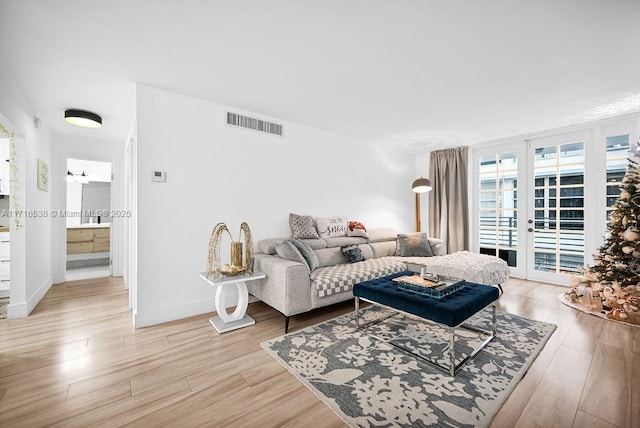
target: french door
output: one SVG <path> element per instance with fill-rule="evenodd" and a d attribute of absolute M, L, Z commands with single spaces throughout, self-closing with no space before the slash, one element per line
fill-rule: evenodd
<path fill-rule="evenodd" d="M 593 149 L 593 138 L 590 132 L 583 132 L 530 140 L 528 144 L 528 198 L 529 203 L 527 219 L 527 278 L 547 282 L 569 285 L 569 274 L 576 273 L 586 264 L 585 237 L 585 227 L 594 223 L 593 211 L 586 209 L 585 189 L 590 188 L 594 194 L 597 180 L 587 178 L 585 171 L 588 161 L 587 148 Z"/>
<path fill-rule="evenodd" d="M 472 214 L 472 251 L 498 256 L 509 263 L 512 276 L 569 286 L 570 275 L 593 262 L 592 255 L 602 243 L 607 224 L 607 216 L 620 192 L 618 187 L 624 175 L 631 137 L 637 133 L 638 126 L 635 119 L 593 126 L 583 130 L 527 139 L 473 149 L 471 158 L 473 179 Z"/>

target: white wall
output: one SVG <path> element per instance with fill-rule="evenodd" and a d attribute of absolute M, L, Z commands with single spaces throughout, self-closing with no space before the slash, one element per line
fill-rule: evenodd
<path fill-rule="evenodd" d="M 138 84 L 137 89 L 137 255 L 137 307 L 134 314 L 137 327 L 213 311 L 213 290 L 197 274 L 206 270 L 208 243 L 212 229 L 219 222 L 225 222 L 235 237 L 243 220 L 250 225 L 255 242 L 264 238 L 290 235 L 288 216 L 290 212 L 318 216 L 345 215 L 370 227 L 389 226 L 402 231 L 413 231 L 413 193 L 409 190 L 415 174 L 415 162 L 410 155 L 389 152 L 367 143 L 275 119 L 285 125 L 284 138 L 226 126 L 226 107 Z M 152 170 L 166 171 L 167 183 L 151 182 Z"/>
<path fill-rule="evenodd" d="M 44 122 L 37 129 L 34 125 L 34 118 L 36 111 L 20 91 L 15 83 L 0 69 L 0 122 L 17 134 L 16 138 L 17 162 L 19 169 L 18 178 L 18 194 L 11 197 L 17 198 L 20 209 L 38 213 L 48 213 L 51 208 L 53 182 L 49 184 L 49 191 L 45 192 L 37 189 L 37 160 L 42 159 L 51 166 L 51 137 Z M 11 228 L 11 279 L 10 304 L 8 308 L 8 318 L 24 317 L 30 313 L 52 284 L 51 217 L 23 217 L 19 219 L 22 227 L 17 229 L 12 221 Z"/>
<path fill-rule="evenodd" d="M 67 196 L 67 183 L 66 179 L 68 159 L 77 159 L 93 161 L 110 162 L 113 166 L 112 172 L 114 177 L 111 184 L 112 192 L 112 210 L 124 209 L 124 189 L 123 170 L 125 141 L 107 140 L 103 139 L 54 134 L 53 141 L 51 175 L 51 182 L 56 183 L 53 195 L 53 210 L 60 212 L 66 210 Z M 66 266 L 66 219 L 62 217 L 52 218 L 53 224 L 53 279 L 55 283 L 64 282 Z M 111 224 L 112 272 L 113 276 L 121 276 L 123 267 L 124 237 L 124 222 L 122 218 L 113 218 Z"/>
<path fill-rule="evenodd" d="M 66 226 L 72 226 L 81 224 L 82 206 L 82 183 L 78 182 L 68 182 L 66 185 L 67 192 L 66 201 L 67 199 L 66 208 Z"/>

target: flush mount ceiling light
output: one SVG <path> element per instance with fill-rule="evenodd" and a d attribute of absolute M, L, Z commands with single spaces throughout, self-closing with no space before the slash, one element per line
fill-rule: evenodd
<path fill-rule="evenodd" d="M 102 126 L 102 118 L 98 115 L 94 113 L 88 111 L 75 109 L 67 109 L 65 112 L 65 121 L 74 125 L 91 128 L 98 128 Z"/>

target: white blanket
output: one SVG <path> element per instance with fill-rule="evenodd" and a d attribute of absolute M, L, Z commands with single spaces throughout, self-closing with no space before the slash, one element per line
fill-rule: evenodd
<path fill-rule="evenodd" d="M 496 285 L 504 283 L 510 277 L 510 270 L 506 262 L 497 257 L 482 254 L 472 253 L 468 251 L 461 251 L 456 253 L 441 256 L 427 257 L 394 257 L 395 259 L 404 261 L 410 263 L 423 264 L 427 272 L 461 278 L 471 282 L 490 285 Z"/>

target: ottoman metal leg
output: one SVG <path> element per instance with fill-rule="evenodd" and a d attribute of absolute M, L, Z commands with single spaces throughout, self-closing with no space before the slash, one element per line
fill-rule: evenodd
<path fill-rule="evenodd" d="M 496 337 L 497 329 L 496 304 L 494 302 L 489 305 L 492 306 L 492 326 L 491 330 L 486 330 L 462 323 L 453 327 L 449 327 L 449 344 L 450 342 L 449 362 L 448 366 L 428 359 L 400 345 L 395 344 L 388 340 L 379 339 L 398 349 L 416 357 L 440 369 L 454 377 L 456 373 L 460 369 L 491 341 Z M 455 348 L 456 328 L 463 328 L 467 330 L 481 333 L 487 336 L 481 344 L 473 350 L 471 354 L 465 357 L 459 364 L 455 365 Z M 395 308 L 363 298 L 363 300 L 392 310 L 390 315 L 364 323 L 361 327 L 364 328 L 380 322 L 397 314 L 405 314 L 415 317 L 415 316 Z M 360 328 L 358 315 L 359 307 L 359 298 L 355 297 L 355 316 L 356 330 Z M 431 320 L 422 319 L 427 322 L 446 327 L 446 326 Z M 482 309 L 487 309 L 488 305 Z M 476 314 L 482 311 L 481 309 Z"/>
<path fill-rule="evenodd" d="M 452 377 L 455 376 L 456 367 L 455 362 L 455 327 L 450 327 L 450 374 Z"/>
<path fill-rule="evenodd" d="M 492 327 L 493 335 L 495 336 L 497 333 L 497 326 L 496 309 L 496 305 L 497 304 L 493 303 L 492 308 Z"/>

